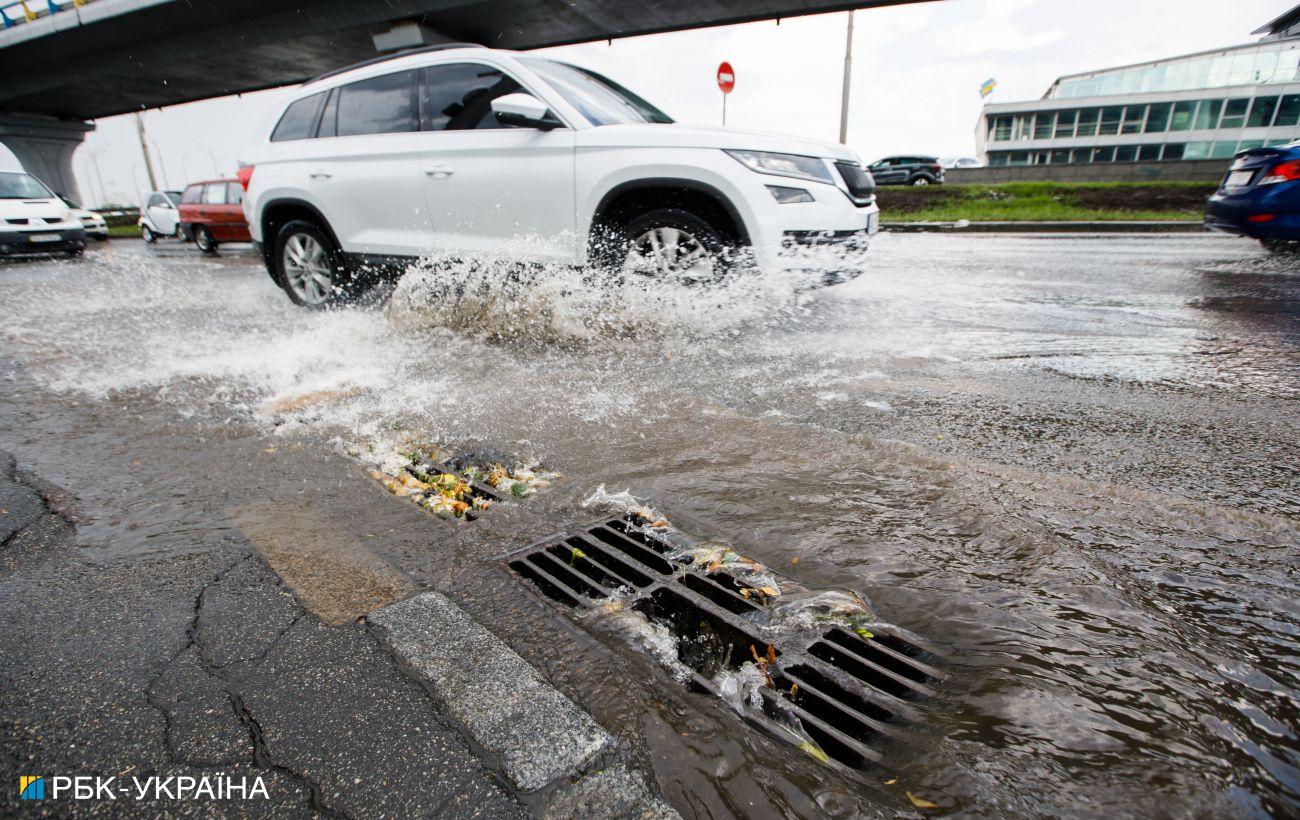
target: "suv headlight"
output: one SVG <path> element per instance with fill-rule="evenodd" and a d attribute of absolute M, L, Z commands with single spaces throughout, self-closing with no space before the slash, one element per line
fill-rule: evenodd
<path fill-rule="evenodd" d="M 832 184 L 834 181 L 824 162 L 818 158 L 800 155 L 766 152 L 738 150 L 725 150 L 726 153 L 752 170 L 761 173 L 806 179 Z"/>

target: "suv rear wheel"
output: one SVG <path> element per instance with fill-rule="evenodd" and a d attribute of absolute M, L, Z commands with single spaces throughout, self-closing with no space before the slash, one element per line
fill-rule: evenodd
<path fill-rule="evenodd" d="M 682 208 L 668 207 L 652 210 L 633 217 L 616 234 L 616 241 L 606 255 L 611 267 L 615 267 L 626 273 L 635 273 L 681 284 L 701 284 L 718 281 L 726 275 L 734 264 L 732 245 L 719 230 L 703 217 Z"/>
<path fill-rule="evenodd" d="M 340 255 L 333 243 L 323 230 L 313 222 L 302 220 L 293 220 L 282 226 L 277 234 L 272 259 L 276 281 L 282 286 L 292 301 L 301 306 L 319 308 L 343 299 L 344 269 Z"/>

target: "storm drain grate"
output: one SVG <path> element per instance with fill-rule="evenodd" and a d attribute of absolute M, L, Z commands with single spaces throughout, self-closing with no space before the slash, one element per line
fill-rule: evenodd
<path fill-rule="evenodd" d="M 648 534 L 643 526 L 649 521 L 629 515 L 549 538 L 505 558 L 506 564 L 549 598 L 571 608 L 607 607 L 613 599 L 669 629 L 678 640 L 678 656 L 698 688 L 721 697 L 718 673 L 738 669 L 747 661 L 755 661 L 770 683 L 760 688 L 763 708 L 746 710 L 746 717 L 774 734 L 799 743 L 788 728 L 795 720 L 829 757 L 854 769 L 881 758 L 873 744 L 897 732 L 896 723 L 920 718 L 908 701 L 931 696 L 943 675 L 925 661 L 934 654 L 898 634 L 882 634 L 878 624 L 858 633 L 837 624 L 782 632 L 762 588 L 751 587 L 719 566 L 703 572 L 688 558 L 673 558 L 691 542 L 677 532 Z"/>

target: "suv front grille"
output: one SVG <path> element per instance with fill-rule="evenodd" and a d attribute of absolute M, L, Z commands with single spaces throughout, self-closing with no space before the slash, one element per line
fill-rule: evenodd
<path fill-rule="evenodd" d="M 842 179 L 847 187 L 850 199 L 859 206 L 866 206 L 872 204 L 875 199 L 875 184 L 870 174 L 853 162 L 841 160 L 835 162 L 835 166 Z"/>

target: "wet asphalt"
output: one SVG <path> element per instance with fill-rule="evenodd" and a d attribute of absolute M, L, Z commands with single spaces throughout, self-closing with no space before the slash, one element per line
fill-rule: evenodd
<path fill-rule="evenodd" d="M 179 245 L 115 242 L 83 259 L 0 265 L 12 312 L 0 334 L 0 447 L 16 459 L 4 473 L 0 595 L 3 617 L 5 773 L 260 772 L 268 777 L 270 804 L 221 806 L 228 813 L 510 815 L 537 809 L 537 796 L 519 795 L 358 619 L 421 588 L 443 590 L 620 739 L 623 753 L 683 816 L 857 816 L 913 810 L 907 791 L 963 815 L 1287 814 L 1300 801 L 1300 742 L 1297 738 L 1297 415 L 1300 381 L 1300 266 L 1239 240 L 1208 236 L 881 236 L 859 280 L 801 295 L 778 277 L 707 296 L 633 289 L 593 295 L 562 271 L 525 284 L 493 271 L 417 271 L 369 308 L 311 315 L 290 308 L 245 248 L 207 259 Z M 863 592 L 882 617 L 942 647 L 948 681 L 870 771 L 844 777 L 754 731 L 706 696 L 684 690 L 615 632 L 560 613 L 502 568 L 498 557 L 596 513 L 580 504 L 600 484 L 639 495 L 697 537 L 724 541 L 807 585 Z M 454 449 L 484 446 L 542 460 L 566 476 L 550 491 L 465 524 L 440 521 L 375 486 L 363 467 L 413 439 Z M 82 813 L 209 812 L 205 804 L 86 805 Z M 274 402 L 326 390 L 339 397 L 282 413 Z"/>

